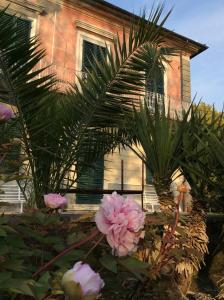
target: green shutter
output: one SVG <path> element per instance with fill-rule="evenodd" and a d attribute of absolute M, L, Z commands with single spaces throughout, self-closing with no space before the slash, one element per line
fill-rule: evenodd
<path fill-rule="evenodd" d="M 104 169 L 104 158 L 103 158 L 96 161 L 91 168 L 86 169 L 82 174 L 78 175 L 77 187 L 79 188 L 92 189 L 103 189 Z M 102 197 L 102 194 L 93 195 L 83 194 L 77 194 L 76 201 L 77 204 L 99 204 Z"/>
<path fill-rule="evenodd" d="M 17 39 L 18 39 L 25 43 L 26 42 L 28 41 L 30 37 L 31 27 L 31 21 L 18 17 L 7 14 L 5 14 L 5 17 L 8 21 L 13 23 L 15 27 L 16 40 Z"/>
<path fill-rule="evenodd" d="M 146 184 L 152 184 L 153 180 L 153 177 L 151 172 L 146 165 Z"/>
<path fill-rule="evenodd" d="M 85 40 L 83 42 L 83 51 L 82 66 L 82 70 L 84 73 L 87 69 L 90 70 L 91 70 L 91 66 L 90 62 L 93 61 L 93 57 L 96 57 L 99 62 L 103 59 L 102 54 L 105 55 L 106 55 L 106 48 L 90 42 Z"/>
<path fill-rule="evenodd" d="M 77 174 L 78 178 L 77 184 L 77 188 L 96 189 L 103 189 L 104 171 L 104 157 L 96 161 L 91 168 L 89 168 L 80 174 Z M 83 42 L 82 71 L 85 72 L 87 69 L 91 71 L 91 66 L 90 61 L 93 61 L 93 57 L 97 58 L 99 62 L 103 59 L 102 54 L 106 56 L 106 48 L 90 42 L 85 40 Z M 102 198 L 102 194 L 95 195 L 81 194 L 77 194 L 76 201 L 77 204 L 98 204 Z"/>
<path fill-rule="evenodd" d="M 15 40 L 19 40 L 24 43 L 29 41 L 31 30 L 31 21 L 27 20 L 14 16 L 4 13 L 6 14 L 4 16 L 8 22 L 12 24 L 15 28 Z M 8 102 L 9 96 L 7 90 L 8 90 L 7 85 L 4 78 L 0 68 L 0 98 L 6 102 Z M 5 62 L 6 64 L 7 66 L 7 62 Z"/>
<path fill-rule="evenodd" d="M 157 78 L 148 78 L 146 81 L 146 91 L 157 93 L 164 95 L 164 75 L 162 70 L 160 71 L 159 71 L 156 77 Z"/>

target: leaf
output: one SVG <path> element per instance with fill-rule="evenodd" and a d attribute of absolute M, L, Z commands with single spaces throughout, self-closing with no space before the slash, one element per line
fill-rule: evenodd
<path fill-rule="evenodd" d="M 6 272 L 2 271 L 4 272 L 1 271 L 0 276 L 0 289 L 1 287 L 4 288 L 4 283 L 8 281 L 12 276 L 12 273 L 10 272 Z"/>
<path fill-rule="evenodd" d="M 10 260 L 3 261 L 5 262 L 1 264 L 1 267 L 6 269 L 9 270 L 16 271 L 20 272 L 18 271 L 23 271 L 24 269 L 23 260 L 10 259 Z"/>
<path fill-rule="evenodd" d="M 16 233 L 17 235 L 17 231 L 12 227 L 8 225 L 3 225 L 4 230 L 9 233 Z"/>
<path fill-rule="evenodd" d="M 77 232 L 73 232 L 67 236 L 67 240 L 66 240 L 68 245 L 70 245 L 77 241 L 77 240 L 79 237 L 78 235 L 77 237 Z"/>
<path fill-rule="evenodd" d="M 0 225 L 5 224 L 7 224 L 9 219 L 8 218 L 7 216 L 3 215 L 1 215 L 0 218 Z"/>
<path fill-rule="evenodd" d="M 148 269 L 150 265 L 147 263 L 141 261 L 133 257 L 129 257 L 127 258 L 123 258 L 118 260 L 118 263 L 124 267 L 130 272 L 134 274 L 141 282 L 142 280 L 142 275 L 148 276 L 148 273 L 147 269 Z"/>
<path fill-rule="evenodd" d="M 100 262 L 105 268 L 114 273 L 117 273 L 117 263 L 116 259 L 112 256 L 111 255 L 107 255 L 102 257 L 99 259 Z"/>
<path fill-rule="evenodd" d="M 6 245 L 0 242 L 0 256 L 2 256 L 6 254 L 10 251 L 10 248 Z"/>
<path fill-rule="evenodd" d="M 48 218 L 46 218 L 46 215 L 40 211 L 38 211 L 32 216 L 34 217 L 33 222 L 39 224 L 43 225 Z"/>
<path fill-rule="evenodd" d="M 64 291 L 57 289 L 58 290 L 55 289 L 53 290 L 52 291 L 52 295 L 63 295 L 64 293 Z"/>
<path fill-rule="evenodd" d="M 30 284 L 30 281 L 28 280 L 21 280 L 17 278 L 18 279 L 12 279 L 8 281 L 7 285 L 9 286 L 8 288 L 13 292 L 34 297 L 34 295 L 29 284 Z"/>
<path fill-rule="evenodd" d="M 2 228 L 0 228 L 0 237 L 6 237 L 7 236 L 7 232 Z"/>
<path fill-rule="evenodd" d="M 7 244 L 12 247 L 17 248 L 26 248 L 26 246 L 22 238 L 23 237 L 21 237 L 17 235 L 8 235 L 7 240 Z"/>
<path fill-rule="evenodd" d="M 148 263 L 141 261 L 134 257 L 127 257 L 129 258 L 119 259 L 119 263 L 126 267 L 127 269 L 135 271 L 133 270 L 145 270 L 151 266 Z"/>
<path fill-rule="evenodd" d="M 51 287 L 49 281 L 51 277 L 49 273 L 50 272 L 45 272 L 39 279 L 37 283 L 32 288 L 34 295 L 35 293 L 35 298 L 36 300 L 40 300 L 44 299 L 44 297 L 48 291 Z"/>
<path fill-rule="evenodd" d="M 45 272 L 40 278 L 38 281 L 39 283 L 44 284 L 48 283 L 50 278 L 51 278 L 51 277 L 49 272 Z"/>
<path fill-rule="evenodd" d="M 75 260 L 76 261 L 83 259 L 84 253 L 84 251 L 82 250 L 74 250 L 69 253 L 68 253 L 63 256 L 53 264 L 58 267 L 63 268 L 63 270 L 69 269 L 71 266 L 72 263 L 73 265 Z"/>

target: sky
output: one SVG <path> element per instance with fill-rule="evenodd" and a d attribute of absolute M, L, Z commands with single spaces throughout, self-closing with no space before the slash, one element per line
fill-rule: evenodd
<path fill-rule="evenodd" d="M 191 60 L 191 85 L 192 97 L 196 96 L 197 100 L 203 99 L 203 101 L 209 104 L 214 104 L 218 110 L 222 110 L 224 102 L 224 19 L 224 0 L 164 0 L 165 8 L 164 12 L 168 12 L 172 7 L 173 9 L 172 13 L 167 21 L 165 27 L 201 43 L 206 45 L 210 48 Z M 145 8 L 150 10 L 153 3 L 162 3 L 158 1 L 148 0 L 108 0 L 108 2 L 123 8 L 133 13 L 139 14 L 141 10 Z"/>

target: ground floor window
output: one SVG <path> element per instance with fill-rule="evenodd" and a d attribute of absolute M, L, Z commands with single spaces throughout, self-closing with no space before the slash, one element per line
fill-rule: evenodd
<path fill-rule="evenodd" d="M 83 172 L 79 172 L 82 174 L 78 175 L 77 188 L 84 189 L 92 189 L 90 190 L 99 189 L 103 189 L 104 175 L 104 157 L 101 157 L 103 158 L 97 160 L 94 164 Z M 85 194 L 81 194 L 77 193 L 76 198 L 76 204 L 99 204 L 102 197 L 102 194 L 93 195 Z"/>

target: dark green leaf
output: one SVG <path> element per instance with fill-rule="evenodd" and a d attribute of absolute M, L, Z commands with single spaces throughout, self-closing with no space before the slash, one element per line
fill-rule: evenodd
<path fill-rule="evenodd" d="M 117 273 L 117 263 L 116 259 L 112 256 L 111 255 L 108 255 L 101 257 L 99 260 L 102 265 L 107 269 L 114 273 Z"/>

